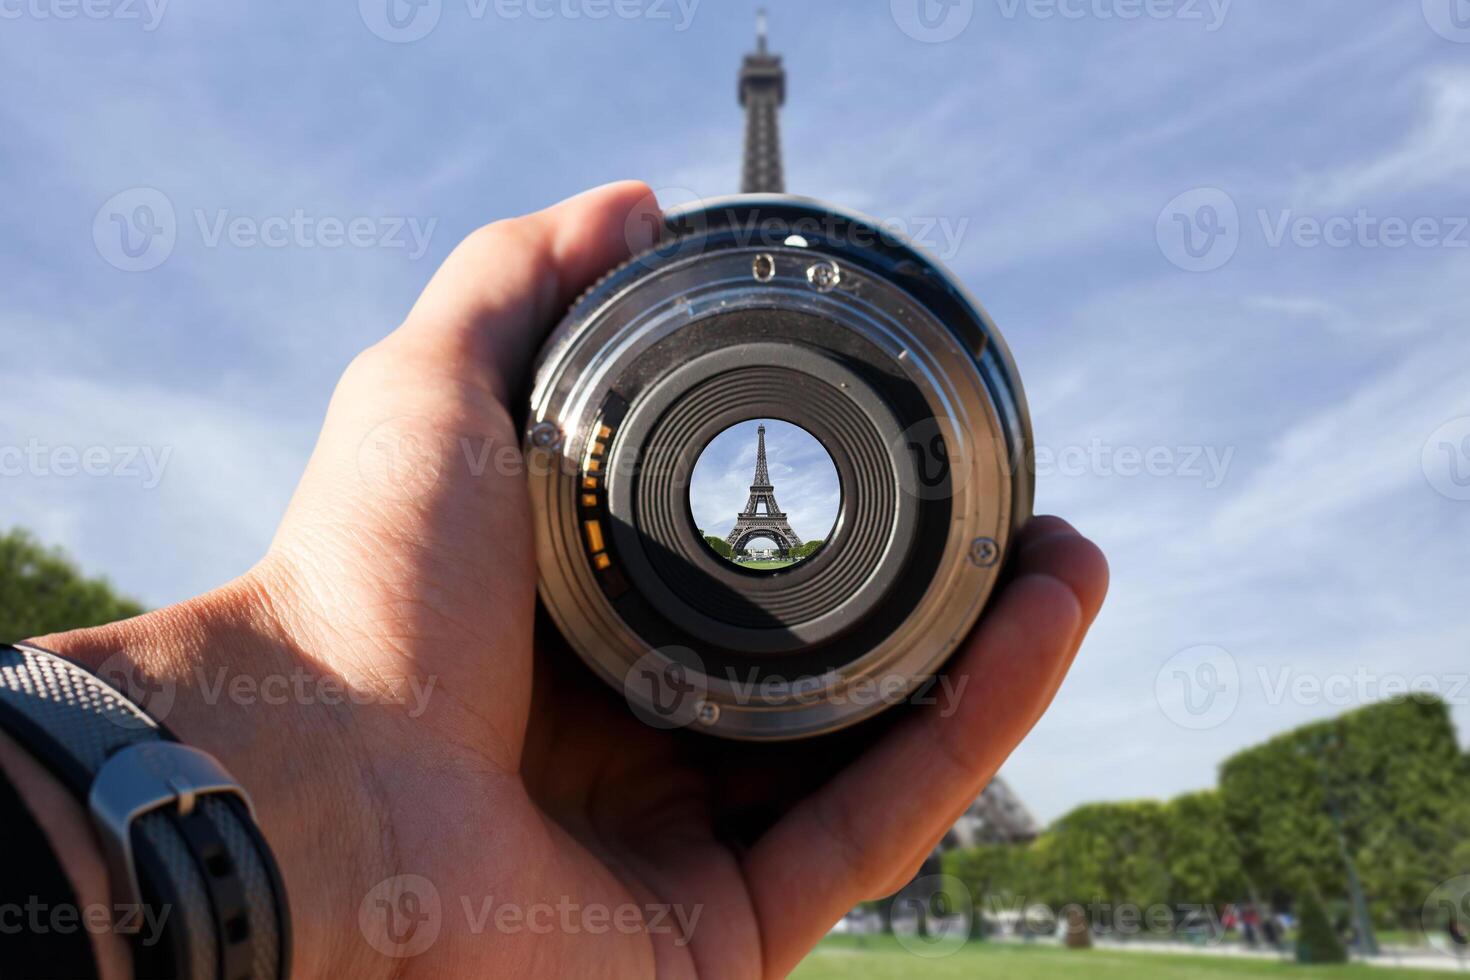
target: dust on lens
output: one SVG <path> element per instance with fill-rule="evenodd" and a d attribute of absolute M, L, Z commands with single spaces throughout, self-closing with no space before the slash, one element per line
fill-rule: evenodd
<path fill-rule="evenodd" d="M 713 553 L 747 571 L 767 572 L 790 568 L 814 556 L 832 535 L 840 508 L 841 492 L 836 466 L 820 442 L 802 427 L 779 419 L 752 419 L 727 428 L 708 443 L 697 461 L 690 480 L 689 505 L 698 533 Z"/>

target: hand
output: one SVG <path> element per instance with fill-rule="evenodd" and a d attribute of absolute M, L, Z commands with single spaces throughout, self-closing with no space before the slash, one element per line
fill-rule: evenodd
<path fill-rule="evenodd" d="M 538 341 L 579 290 L 650 239 L 658 205 L 641 183 L 601 187 L 542 212 L 477 230 L 444 262 L 401 327 L 352 362 L 334 394 L 319 442 L 267 556 L 241 579 L 205 596 L 125 623 L 36 641 L 87 663 L 134 667 L 171 692 L 166 722 L 183 738 L 217 755 L 251 792 L 291 894 L 299 977 L 745 977 L 785 975 L 849 907 L 899 888 L 1048 706 L 1104 596 L 1108 571 L 1099 551 L 1058 518 L 1036 519 L 1019 540 L 1009 581 L 948 670 L 970 680 L 956 706 L 907 709 L 896 720 L 851 734 L 773 749 L 645 728 L 534 620 L 536 575 L 529 504 L 509 400 L 519 395 Z M 411 892 L 421 915 L 438 896 L 437 937 L 409 958 L 393 959 L 376 918 L 396 887 Z M 675 910 L 657 929 L 627 913 L 654 905 Z"/>

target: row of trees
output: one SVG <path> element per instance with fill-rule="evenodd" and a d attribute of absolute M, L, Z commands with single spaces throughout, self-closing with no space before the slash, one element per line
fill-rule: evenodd
<path fill-rule="evenodd" d="M 748 553 L 745 549 L 735 552 L 726 540 L 712 535 L 705 535 L 704 540 L 716 553 L 726 558 L 732 558 L 735 554 L 744 555 Z M 795 559 L 808 557 L 824 544 L 824 540 L 811 540 L 791 550 L 790 557 Z"/>
<path fill-rule="evenodd" d="M 1222 905 L 1248 898 L 1290 902 L 1315 892 L 1330 904 L 1348 895 L 1346 856 L 1354 863 L 1377 922 L 1404 925 L 1417 922 L 1424 900 L 1440 880 L 1470 872 L 1470 759 L 1460 751 L 1446 705 L 1436 698 L 1414 698 L 1369 706 L 1332 720 L 1299 728 L 1231 757 L 1221 766 L 1219 789 L 1183 795 L 1172 800 L 1089 804 L 1065 814 L 1029 845 L 988 845 L 946 856 L 946 871 L 963 881 L 978 901 L 983 895 L 1004 903 L 1039 902 L 1058 908 L 1074 902 L 1084 905 Z"/>

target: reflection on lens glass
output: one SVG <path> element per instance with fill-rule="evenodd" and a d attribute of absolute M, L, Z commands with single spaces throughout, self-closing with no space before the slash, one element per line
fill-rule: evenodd
<path fill-rule="evenodd" d="M 690 508 L 700 535 L 713 552 L 747 570 L 763 572 L 788 568 L 811 557 L 826 543 L 834 528 L 840 505 L 840 489 L 836 466 L 820 442 L 799 426 L 777 419 L 753 419 L 725 429 L 708 444 L 695 465 L 690 484 Z"/>

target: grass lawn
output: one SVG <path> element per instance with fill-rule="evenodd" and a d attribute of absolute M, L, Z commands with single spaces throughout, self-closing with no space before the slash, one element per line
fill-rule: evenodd
<path fill-rule="evenodd" d="M 1050 980 L 1055 977 L 1094 980 L 1230 980 L 1253 977 L 1297 978 L 1303 980 L 1441 980 L 1454 974 L 1420 970 L 1389 970 L 1375 966 L 1356 965 L 1305 967 L 1296 964 L 1231 957 L 1104 950 L 1069 951 L 1055 947 L 1004 945 L 973 941 L 952 956 L 930 960 L 906 951 L 892 936 L 828 937 L 792 975 L 794 980 L 973 980 L 984 976 L 1010 980 Z"/>
<path fill-rule="evenodd" d="M 775 560 L 743 562 L 739 563 L 740 567 L 748 569 L 761 570 L 784 568 L 796 563 L 792 560 L 785 560 L 777 559 Z"/>

